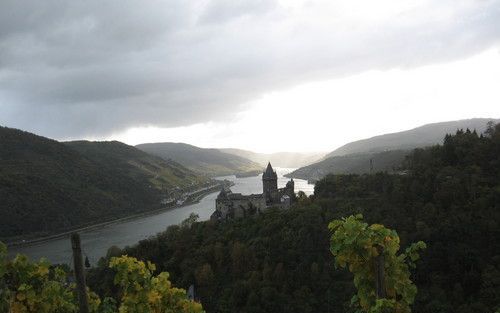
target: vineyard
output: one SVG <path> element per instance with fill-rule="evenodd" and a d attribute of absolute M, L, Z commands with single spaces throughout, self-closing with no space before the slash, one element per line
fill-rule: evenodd
<path fill-rule="evenodd" d="M 12 260 L 7 260 L 7 250 L 5 245 L 0 242 L 0 312 L 19 313 L 65 313 L 80 312 L 75 284 L 68 279 L 68 271 L 60 267 L 51 266 L 47 261 L 31 262 L 23 255 L 18 255 Z M 114 281 L 121 294 L 119 301 L 109 297 L 101 298 L 95 293 L 88 289 L 88 307 L 90 313 L 112 313 L 116 312 L 125 313 L 158 313 L 162 312 L 183 313 L 194 313 L 203 312 L 201 304 L 188 299 L 185 290 L 173 287 L 166 272 L 154 275 L 156 267 L 153 263 L 140 261 L 132 257 L 123 256 L 110 259 L 109 267 L 116 272 Z"/>

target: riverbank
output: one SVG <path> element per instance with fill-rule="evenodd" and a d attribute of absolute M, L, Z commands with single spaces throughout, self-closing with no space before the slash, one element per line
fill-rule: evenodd
<path fill-rule="evenodd" d="M 83 252 L 92 264 L 96 264 L 101 257 L 105 256 L 110 247 L 115 246 L 121 248 L 132 245 L 166 230 L 169 226 L 178 225 L 192 213 L 199 215 L 199 221 L 208 221 L 215 208 L 215 203 L 219 190 L 216 185 L 212 192 L 208 191 L 191 195 L 189 200 L 181 205 L 148 212 L 140 217 L 136 215 L 124 219 L 114 220 L 104 226 L 91 225 L 80 232 Z M 42 236 L 33 239 L 38 239 L 37 243 L 29 243 L 25 242 L 20 245 L 9 248 L 9 257 L 14 257 L 18 254 L 24 254 L 34 261 L 44 257 L 54 264 L 71 264 L 72 256 L 72 251 L 68 233 L 59 237 L 41 242 Z M 217 177 L 218 182 L 225 181 L 235 184 L 230 188 L 234 193 L 255 194 L 262 192 L 262 177 L 237 178 L 234 176 Z M 314 186 L 302 180 L 295 180 L 296 191 L 303 191 L 308 195 L 312 194 Z M 277 168 L 278 180 L 278 187 L 284 187 L 289 180 L 281 176 L 294 169 L 283 169 Z M 186 192 L 184 198 L 189 197 Z M 103 219 L 98 222 L 107 222 Z M 48 239 L 45 235 L 43 239 Z"/>
<path fill-rule="evenodd" d="M 71 233 L 87 231 L 104 227 L 111 225 L 125 222 L 158 214 L 163 212 L 180 208 L 194 204 L 199 203 L 203 198 L 212 193 L 219 192 L 222 184 L 227 184 L 227 181 L 225 182 L 220 181 L 219 183 L 207 188 L 200 190 L 189 195 L 183 203 L 179 205 L 164 207 L 144 212 L 134 214 L 123 217 L 110 220 L 95 224 L 77 227 L 69 230 L 51 235 L 41 237 L 34 239 L 28 239 L 27 237 L 23 239 L 15 239 L 11 241 L 5 240 L 4 242 L 9 247 L 23 247 L 38 244 L 52 240 L 69 236 Z M 228 184 L 232 185 L 235 183 L 231 182 Z"/>

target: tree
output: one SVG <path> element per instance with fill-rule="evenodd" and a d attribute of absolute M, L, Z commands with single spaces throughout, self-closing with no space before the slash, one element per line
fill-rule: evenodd
<path fill-rule="evenodd" d="M 307 205 L 311 202 L 308 196 L 303 191 L 299 191 L 297 194 L 297 201 L 302 204 Z"/>
<path fill-rule="evenodd" d="M 0 312 L 21 313 L 78 313 L 78 302 L 76 298 L 75 285 L 67 283 L 67 273 L 61 267 L 52 267 L 45 259 L 38 262 L 30 262 L 26 256 L 18 255 L 12 260 L 8 260 L 6 246 L 0 242 Z M 181 313 L 199 313 L 203 312 L 201 304 L 188 300 L 185 290 L 173 287 L 168 278 L 169 273 L 163 272 L 154 277 L 155 265 L 149 262 L 147 264 L 134 258 L 125 256 L 111 258 L 110 267 L 115 270 L 114 282 L 121 288 L 121 296 L 118 312 L 123 313 L 139 312 L 144 313 L 158 313 L 162 312 Z M 88 291 L 90 313 L 117 313 L 116 300 L 109 298 L 100 299 L 95 293 Z"/>
<path fill-rule="evenodd" d="M 329 229 L 333 232 L 331 239 L 331 245 L 330 249 L 335 258 L 335 267 L 348 268 L 354 276 L 354 284 L 358 291 L 351 301 L 352 305 L 359 305 L 362 311 L 371 313 L 388 312 L 399 312 L 404 313 L 411 312 L 410 306 L 413 302 L 417 292 L 417 288 L 410 279 L 409 269 L 415 266 L 414 262 L 419 258 L 418 250 L 426 248 L 425 242 L 420 241 L 413 244 L 402 254 L 397 254 L 400 248 L 400 239 L 396 232 L 379 224 L 369 225 L 363 221 L 363 215 L 358 215 L 332 221 L 329 225 Z"/>
<path fill-rule="evenodd" d="M 191 213 L 188 218 L 187 218 L 181 222 L 181 227 L 184 228 L 190 228 L 194 223 L 198 221 L 199 217 L 199 215 L 195 213 Z"/>
<path fill-rule="evenodd" d="M 203 312 L 201 304 L 192 301 L 187 298 L 186 291 L 178 288 L 174 288 L 169 280 L 169 273 L 163 272 L 156 276 L 152 275 L 156 268 L 156 266 L 150 262 L 145 263 L 132 257 L 124 256 L 112 258 L 109 266 L 117 271 L 115 278 L 115 283 L 121 287 L 122 291 L 121 303 L 119 309 L 119 313 L 131 313 L 135 312 L 154 313 L 168 312 L 177 313 L 194 313 Z"/>

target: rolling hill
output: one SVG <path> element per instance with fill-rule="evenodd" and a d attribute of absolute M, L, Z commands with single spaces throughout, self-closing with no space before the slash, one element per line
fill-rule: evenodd
<path fill-rule="evenodd" d="M 267 153 L 258 153 L 246 150 L 228 148 L 218 149 L 223 152 L 235 155 L 246 158 L 250 160 L 259 164 L 264 167 L 270 162 L 277 167 L 292 168 L 296 168 L 305 166 L 311 164 L 320 160 L 324 155 L 324 153 L 299 153 L 289 152 Z"/>
<path fill-rule="evenodd" d="M 315 181 L 319 180 L 330 173 L 341 174 L 360 174 L 374 172 L 392 172 L 397 171 L 399 166 L 403 161 L 405 156 L 409 154 L 412 150 L 393 150 L 374 153 L 365 153 L 337 156 L 327 158 L 319 162 L 300 168 L 284 176 Z"/>
<path fill-rule="evenodd" d="M 139 149 L 167 160 L 171 159 L 196 172 L 211 176 L 221 176 L 256 171 L 262 171 L 264 167 L 257 163 L 240 156 L 235 155 L 223 152 L 218 149 L 202 148 L 182 143 L 171 143 L 152 143 L 142 144 L 135 146 Z"/>
<path fill-rule="evenodd" d="M 0 238 L 11 238 L 17 236 L 43 236 L 94 223 L 113 219 L 158 208 L 167 188 L 175 186 L 187 187 L 206 182 L 206 178 L 200 177 L 178 164 L 148 155 L 137 149 L 118 142 L 75 142 L 63 143 L 16 129 L 0 127 L 0 216 L 4 217 L 0 226 Z"/>
<path fill-rule="evenodd" d="M 165 160 L 159 157 L 154 156 L 136 148 L 117 141 L 103 142 L 77 141 L 72 141 L 64 143 L 86 157 L 106 167 L 113 167 L 133 179 L 142 179 L 146 177 L 155 187 L 164 189 L 180 187 L 185 189 L 205 183 L 210 179 L 196 174 L 173 160 Z"/>
<path fill-rule="evenodd" d="M 466 129 L 475 130 L 479 133 L 485 132 L 488 121 L 499 122 L 500 120 L 483 118 L 471 119 L 428 124 L 410 130 L 394 133 L 386 134 L 352 142 L 341 147 L 328 154 L 319 162 L 300 168 L 285 176 L 313 180 L 320 179 L 329 173 L 338 174 L 347 174 L 351 173 L 358 174 L 381 171 L 386 171 L 390 172 L 398 169 L 407 154 L 409 154 L 413 149 L 440 144 L 446 134 L 453 134 L 459 129 Z M 369 164 L 372 159 L 372 166 Z"/>
<path fill-rule="evenodd" d="M 447 134 L 455 133 L 457 129 L 464 129 L 476 130 L 479 134 L 485 131 L 488 121 L 499 122 L 499 119 L 477 118 L 469 119 L 436 123 L 428 124 L 412 129 L 400 132 L 381 135 L 366 139 L 351 142 L 335 150 L 324 157 L 326 159 L 330 157 L 352 154 L 380 152 L 390 150 L 411 150 L 415 148 L 434 145 L 442 143 L 443 138 Z"/>

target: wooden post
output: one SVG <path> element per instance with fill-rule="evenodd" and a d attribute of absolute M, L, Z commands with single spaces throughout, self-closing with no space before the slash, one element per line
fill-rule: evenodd
<path fill-rule="evenodd" d="M 384 256 L 383 254 L 384 250 L 382 246 L 377 245 L 376 248 L 378 252 L 378 255 L 375 260 L 375 273 L 376 293 L 377 299 L 381 299 L 386 298 L 385 274 L 385 263 Z"/>
<path fill-rule="evenodd" d="M 73 253 L 74 270 L 74 274 L 76 282 L 79 301 L 79 313 L 89 313 L 87 294 L 86 287 L 84 272 L 82 255 L 80 237 L 78 233 L 73 233 L 71 236 L 71 241 Z"/>

